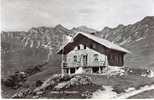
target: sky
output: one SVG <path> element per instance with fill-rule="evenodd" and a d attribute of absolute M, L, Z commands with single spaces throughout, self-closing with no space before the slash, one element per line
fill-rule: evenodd
<path fill-rule="evenodd" d="M 44 26 L 53 27 L 58 24 L 62 24 L 66 28 L 70 29 L 73 27 L 77 27 L 82 25 L 99 30 L 103 29 L 106 26 L 111 27 L 115 27 L 120 24 L 122 24 L 126 25 L 134 23 L 142 19 L 146 16 L 154 16 L 154 0 L 1 0 L 1 30 L 6 31 L 22 31 L 20 30 L 27 31 L 32 27 Z"/>

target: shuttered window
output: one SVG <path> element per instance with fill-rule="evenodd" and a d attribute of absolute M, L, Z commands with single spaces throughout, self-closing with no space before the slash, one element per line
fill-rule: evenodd
<path fill-rule="evenodd" d="M 93 57 L 94 55 L 94 61 L 98 61 L 98 54 L 94 54 Z"/>
<path fill-rule="evenodd" d="M 80 46 L 81 45 L 77 46 L 77 49 L 80 50 Z"/>
<path fill-rule="evenodd" d="M 77 62 L 77 57 L 78 56 L 74 55 L 74 62 Z"/>
<path fill-rule="evenodd" d="M 84 49 L 86 49 L 86 45 L 84 45 Z"/>

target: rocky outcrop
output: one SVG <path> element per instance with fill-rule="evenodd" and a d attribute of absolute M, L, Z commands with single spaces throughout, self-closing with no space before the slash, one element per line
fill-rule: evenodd
<path fill-rule="evenodd" d="M 26 32 L 2 32 L 1 36 L 2 42 L 1 41 L 2 51 L 2 67 L 3 73 L 2 71 L 2 76 L 7 76 L 14 73 L 15 71 L 24 69 L 23 68 L 23 66 L 29 66 L 34 65 L 45 62 L 45 61 L 48 62 L 49 60 L 49 65 L 53 65 L 56 66 L 60 64 L 60 58 L 59 56 L 55 56 L 57 51 L 61 45 L 67 41 L 67 35 L 71 34 L 71 31 L 65 28 L 61 25 L 58 25 L 54 27 L 34 27 L 29 30 Z"/>
<path fill-rule="evenodd" d="M 101 37 L 106 39 L 110 41 L 113 41 L 115 43 L 119 43 L 117 44 L 123 45 L 134 42 L 135 41 L 137 41 L 143 38 L 147 38 L 145 37 L 152 35 L 154 31 L 154 18 L 153 16 L 149 16 L 147 17 L 146 17 L 142 20 L 138 22 L 137 22 L 134 24 L 132 24 L 125 26 L 121 24 L 114 28 L 105 27 L 104 29 L 100 31 L 99 36 L 101 36 Z"/>

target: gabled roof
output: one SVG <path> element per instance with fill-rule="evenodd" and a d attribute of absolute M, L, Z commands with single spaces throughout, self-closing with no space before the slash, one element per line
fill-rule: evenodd
<path fill-rule="evenodd" d="M 119 51 L 126 53 L 130 53 L 131 52 L 127 50 L 120 46 L 109 41 L 98 37 L 94 35 L 81 32 L 78 32 L 74 37 L 73 35 L 72 41 L 69 41 L 69 42 L 62 46 L 60 48 L 57 53 L 59 53 L 67 46 L 72 44 L 72 42 L 76 36 L 77 37 L 78 35 L 82 35 L 100 44 L 106 47 L 107 48 Z"/>

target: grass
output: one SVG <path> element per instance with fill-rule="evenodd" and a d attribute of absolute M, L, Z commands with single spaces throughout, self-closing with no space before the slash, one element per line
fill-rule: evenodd
<path fill-rule="evenodd" d="M 124 48 L 126 48 L 131 51 L 132 54 L 127 54 L 125 57 L 125 66 L 131 67 L 134 68 L 145 68 L 152 69 L 154 72 L 154 66 L 153 68 L 154 62 L 153 64 L 154 58 L 154 35 L 149 35 L 147 38 L 142 40 L 129 45 Z"/>
<path fill-rule="evenodd" d="M 89 85 L 83 86 L 79 86 L 71 87 L 70 89 L 66 89 L 66 91 L 78 91 L 78 93 L 68 94 L 70 93 L 62 93 L 64 94 L 59 93 L 57 94 L 51 93 L 51 90 L 47 91 L 46 94 L 43 95 L 42 98 L 85 98 L 81 96 L 81 92 L 85 91 L 83 90 L 88 90 L 92 91 L 100 88 L 100 86 L 104 85 L 105 86 L 112 86 L 115 92 L 119 93 L 124 92 L 125 92 L 125 90 L 131 87 L 134 87 L 136 89 L 140 89 L 140 87 L 142 87 L 146 85 L 149 85 L 154 84 L 154 78 L 149 78 L 141 76 L 133 75 L 114 76 L 110 76 L 110 77 L 102 75 L 87 75 L 86 73 L 87 76 L 91 77 L 93 83 L 97 85 L 95 86 Z M 46 70 L 42 72 L 36 74 L 28 78 L 27 82 L 26 83 L 30 85 L 31 84 L 36 84 L 33 82 L 36 82 L 38 80 L 44 80 L 49 77 L 53 75 L 53 70 L 49 69 L 51 70 Z M 3 97 L 9 97 L 13 92 L 16 92 L 13 90 L 7 89 L 7 91 L 4 92 L 6 92 Z M 82 74 L 81 76 L 84 75 L 85 77 L 85 74 Z M 9 96 L 7 96 L 8 94 Z M 4 88 L 6 89 L 5 87 Z"/>
<path fill-rule="evenodd" d="M 13 94 L 17 92 L 17 90 L 13 89 L 10 88 L 5 86 L 2 84 L 1 85 L 1 94 L 2 98 L 10 98 Z"/>
<path fill-rule="evenodd" d="M 28 78 L 26 82 L 26 84 L 32 84 L 38 80 L 44 81 L 45 80 L 50 77 L 54 74 L 56 74 L 60 73 L 60 68 L 56 67 L 51 67 L 47 68 L 47 69 L 43 71 L 33 75 L 29 77 Z"/>
<path fill-rule="evenodd" d="M 121 91 L 129 88 L 130 87 L 136 87 L 134 88 L 138 89 L 143 86 L 145 85 L 149 85 L 154 84 L 154 78 L 149 78 L 140 76 L 132 75 L 116 76 L 106 77 L 108 76 L 94 75 L 89 75 L 92 79 L 95 84 L 108 86 L 112 86 L 113 88 L 117 88 Z"/>

